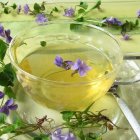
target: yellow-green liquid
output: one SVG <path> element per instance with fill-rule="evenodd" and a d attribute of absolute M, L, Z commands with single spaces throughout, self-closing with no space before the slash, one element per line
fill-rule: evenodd
<path fill-rule="evenodd" d="M 20 66 L 23 70 L 31 74 L 44 79 L 48 80 L 50 81 L 40 80 L 32 80 L 27 76 L 19 75 L 19 79 L 23 80 L 22 84 L 24 88 L 27 84 L 26 90 L 32 97 L 34 99 L 40 103 L 50 108 L 58 110 L 80 110 L 85 108 L 91 103 L 99 98 L 105 94 L 113 82 L 114 80 L 115 74 L 105 77 L 106 74 L 114 70 L 110 60 L 102 53 L 97 49 L 88 45 L 86 46 L 82 44 L 76 43 L 67 42 L 63 41 L 65 42 L 52 43 L 45 47 L 40 48 L 29 54 L 21 61 Z M 54 63 L 55 58 L 58 54 L 60 56 L 65 60 L 70 60 L 75 62 L 78 58 L 79 59 L 83 60 L 88 66 L 92 67 L 92 70 L 88 71 L 86 76 L 82 77 L 77 73 L 71 76 L 72 70 L 65 70 L 61 68 L 56 66 Z"/>

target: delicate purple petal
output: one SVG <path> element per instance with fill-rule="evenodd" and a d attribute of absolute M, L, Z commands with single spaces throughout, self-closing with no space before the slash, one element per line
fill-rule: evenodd
<path fill-rule="evenodd" d="M 0 91 L 0 98 L 1 100 L 4 96 L 4 93 Z"/>
<path fill-rule="evenodd" d="M 4 28 L 1 24 L 0 27 L 0 36 L 5 37 Z"/>
<path fill-rule="evenodd" d="M 17 9 L 17 13 L 19 14 L 20 13 L 22 8 L 21 9 L 21 5 L 19 5 Z"/>
<path fill-rule="evenodd" d="M 12 38 L 10 35 L 11 31 L 8 29 L 9 30 L 5 30 L 5 34 L 6 42 L 9 43 L 11 42 Z"/>
<path fill-rule="evenodd" d="M 0 112 L 5 114 L 8 115 L 9 115 L 9 108 L 8 107 L 4 105 L 1 109 L 0 107 Z"/>
<path fill-rule="evenodd" d="M 138 10 L 137 13 L 137 17 L 140 18 L 140 10 Z"/>
<path fill-rule="evenodd" d="M 82 63 L 80 59 L 78 59 L 71 68 L 73 70 L 78 70 L 80 65 L 82 64 L 80 63 Z"/>
<path fill-rule="evenodd" d="M 36 17 L 36 21 L 38 24 L 42 24 L 48 22 L 48 18 L 44 16 L 46 15 L 42 14 L 38 14 Z"/>
<path fill-rule="evenodd" d="M 71 69 L 71 68 L 74 63 L 73 62 L 68 60 L 69 61 L 64 61 L 63 64 L 63 68 L 67 70 Z"/>
<path fill-rule="evenodd" d="M 10 99 L 6 101 L 5 105 L 8 107 L 14 104 L 14 100 L 12 99 Z"/>
<path fill-rule="evenodd" d="M 86 65 L 86 63 L 85 63 L 79 59 L 78 59 L 71 68 L 71 69 L 75 71 L 71 74 L 73 75 L 78 72 L 81 77 L 85 76 L 87 72 L 88 71 L 92 69 L 92 68 Z"/>
<path fill-rule="evenodd" d="M 60 67 L 64 66 L 63 65 L 63 61 L 62 57 L 58 56 L 56 56 L 54 63 L 55 64 Z"/>
<path fill-rule="evenodd" d="M 72 8 L 67 8 L 69 9 L 65 9 L 65 13 L 64 16 L 69 17 L 73 17 L 75 12 L 76 11 Z"/>
<path fill-rule="evenodd" d="M 8 107 L 10 110 L 15 110 L 19 107 L 17 106 L 19 105 L 15 104 Z"/>
<path fill-rule="evenodd" d="M 128 34 L 124 34 L 126 35 L 123 35 L 123 39 L 126 40 L 130 40 L 130 36 Z"/>
<path fill-rule="evenodd" d="M 111 18 L 107 18 L 102 21 L 102 23 L 107 23 L 111 25 L 115 25 L 122 26 L 124 24 L 116 18 L 110 17 Z"/>
<path fill-rule="evenodd" d="M 24 7 L 24 13 L 27 14 L 28 14 L 29 10 L 30 10 L 28 4 L 25 4 Z"/>

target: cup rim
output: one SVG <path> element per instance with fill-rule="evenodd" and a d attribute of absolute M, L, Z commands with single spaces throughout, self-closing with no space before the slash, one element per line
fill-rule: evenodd
<path fill-rule="evenodd" d="M 27 72 L 18 66 L 18 65 L 14 60 L 12 53 L 12 48 L 13 48 L 12 44 L 13 44 L 15 38 L 24 32 L 21 32 L 15 36 L 12 40 L 9 45 L 9 57 L 11 62 L 14 67 L 22 73 L 26 75 L 28 77 L 34 80 L 47 82 L 47 83 L 51 84 L 66 85 L 72 85 L 70 86 L 79 85 L 91 84 L 95 82 L 95 81 L 99 81 L 101 79 L 106 79 L 104 78 L 108 77 L 114 73 L 116 73 L 119 69 L 120 66 L 119 66 L 115 69 L 114 69 L 108 73 L 104 75 L 101 77 L 95 78 L 95 79 L 84 82 L 85 81 L 79 82 L 68 82 L 58 81 L 50 80 L 36 76 Z M 83 22 L 79 22 L 75 21 L 63 20 L 65 21 L 50 21 L 46 24 L 45 24 L 41 26 L 47 26 L 51 24 L 77 24 L 82 25 L 96 29 L 104 33 L 110 37 L 116 42 L 117 46 L 120 50 L 120 52 L 122 56 L 120 63 L 121 64 L 123 60 L 123 56 L 120 48 L 120 45 L 116 38 L 110 33 L 104 29 L 100 27 L 87 23 Z M 38 27 L 38 26 L 33 27 L 35 28 L 31 28 L 34 29 Z"/>

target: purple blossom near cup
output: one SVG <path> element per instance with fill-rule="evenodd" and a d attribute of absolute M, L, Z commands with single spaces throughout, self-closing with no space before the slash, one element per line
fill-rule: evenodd
<path fill-rule="evenodd" d="M 123 37 L 124 40 L 130 40 L 131 39 L 129 35 L 128 34 L 124 34 Z"/>
<path fill-rule="evenodd" d="M 16 105 L 18 104 L 14 104 L 14 100 L 12 99 L 10 99 L 6 101 L 4 105 L 0 108 L 0 112 L 6 114 L 8 116 L 10 112 L 10 110 L 16 110 L 18 106 Z"/>
<path fill-rule="evenodd" d="M 85 76 L 88 71 L 92 69 L 91 67 L 87 66 L 85 62 L 80 60 L 81 59 L 77 59 L 77 61 L 73 64 L 75 65 L 72 65 L 71 69 L 75 71 L 72 73 L 72 77 L 75 73 L 80 73 L 78 74 L 82 77 Z"/>
<path fill-rule="evenodd" d="M 102 21 L 102 23 L 106 23 L 110 25 L 115 25 L 122 26 L 124 24 L 116 18 L 110 17 L 111 18 L 107 18 Z"/>
<path fill-rule="evenodd" d="M 75 12 L 76 11 L 72 8 L 67 8 L 69 9 L 65 9 L 64 11 L 64 13 L 65 11 L 64 16 L 69 17 L 73 17 Z"/>
<path fill-rule="evenodd" d="M 4 28 L 0 23 L 0 35 L 1 37 L 5 37 L 5 33 Z"/>
<path fill-rule="evenodd" d="M 53 132 L 51 136 L 51 140 L 76 140 L 76 138 L 73 133 L 69 132 L 63 134 L 61 129 L 57 129 L 57 130 Z"/>
<path fill-rule="evenodd" d="M 10 43 L 12 39 L 11 34 L 10 36 L 11 32 L 8 28 L 8 30 L 5 30 L 5 38 L 7 43 Z"/>
<path fill-rule="evenodd" d="M 21 9 L 21 5 L 19 5 L 17 9 L 17 13 L 19 14 L 20 13 L 22 8 Z"/>
<path fill-rule="evenodd" d="M 1 90 L 0 92 L 0 98 L 1 100 L 4 96 L 4 94 Z"/>
<path fill-rule="evenodd" d="M 11 34 L 11 31 L 9 29 L 7 30 L 6 31 L 2 25 L 0 25 L 0 36 L 6 39 L 6 42 L 9 43 L 11 42 L 12 38 L 10 34 Z"/>
<path fill-rule="evenodd" d="M 24 13 L 27 14 L 28 14 L 28 13 L 30 9 L 27 3 L 26 5 L 25 3 L 24 8 Z"/>
<path fill-rule="evenodd" d="M 46 15 L 42 14 L 38 14 L 36 17 L 36 21 L 38 24 L 42 24 L 48 22 L 48 18 L 44 16 Z"/>
<path fill-rule="evenodd" d="M 63 61 L 63 58 L 59 56 L 56 56 L 54 62 L 54 64 L 58 66 L 59 67 L 61 67 L 65 69 L 65 70 L 69 70 L 73 64 L 73 62 L 68 60 L 67 61 Z"/>
<path fill-rule="evenodd" d="M 140 10 L 138 10 L 137 13 L 137 17 L 140 18 Z"/>

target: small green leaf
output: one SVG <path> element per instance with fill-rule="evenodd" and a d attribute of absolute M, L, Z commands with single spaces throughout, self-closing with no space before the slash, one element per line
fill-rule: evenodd
<path fill-rule="evenodd" d="M 64 121 L 69 122 L 72 117 L 74 116 L 75 112 L 71 111 L 65 111 L 61 112 L 63 120 L 66 120 Z"/>
<path fill-rule="evenodd" d="M 45 2 L 42 2 L 41 6 L 41 10 L 44 11 L 45 9 Z"/>
<path fill-rule="evenodd" d="M 85 2 L 80 2 L 80 5 L 78 5 L 84 9 L 87 9 L 88 8 L 88 4 Z"/>
<path fill-rule="evenodd" d="M 14 3 L 11 7 L 14 9 L 18 8 L 16 7 L 18 6 Z"/>
<path fill-rule="evenodd" d="M 4 11 L 5 14 L 9 14 L 10 12 L 8 7 L 6 7 L 5 6 Z"/>
<path fill-rule="evenodd" d="M 8 46 L 4 41 L 0 39 L 0 61 L 3 61 L 4 58 L 7 50 Z"/>
<path fill-rule="evenodd" d="M 6 114 L 2 113 L 0 113 L 0 124 L 4 124 L 6 120 L 7 117 Z"/>
<path fill-rule="evenodd" d="M 11 86 L 15 85 L 13 84 L 15 77 L 15 73 L 12 67 L 11 63 L 7 64 L 6 64 L 2 72 L 0 72 L 0 77 L 1 81 L 0 79 L 0 85 L 3 86 Z"/>
<path fill-rule="evenodd" d="M 47 44 L 46 41 L 41 41 L 40 44 L 42 47 L 46 47 Z"/>
<path fill-rule="evenodd" d="M 11 98 L 15 99 L 16 97 L 16 96 L 11 87 L 7 87 L 7 85 L 4 89 L 4 93 L 10 98 Z"/>
<path fill-rule="evenodd" d="M 83 9 L 79 9 L 78 12 L 78 14 L 84 13 L 86 11 Z"/>
<path fill-rule="evenodd" d="M 59 12 L 58 8 L 56 7 L 54 7 L 53 11 L 58 12 Z"/>
<path fill-rule="evenodd" d="M 34 6 L 34 10 L 38 13 L 40 13 L 41 7 L 38 3 L 35 3 Z"/>

